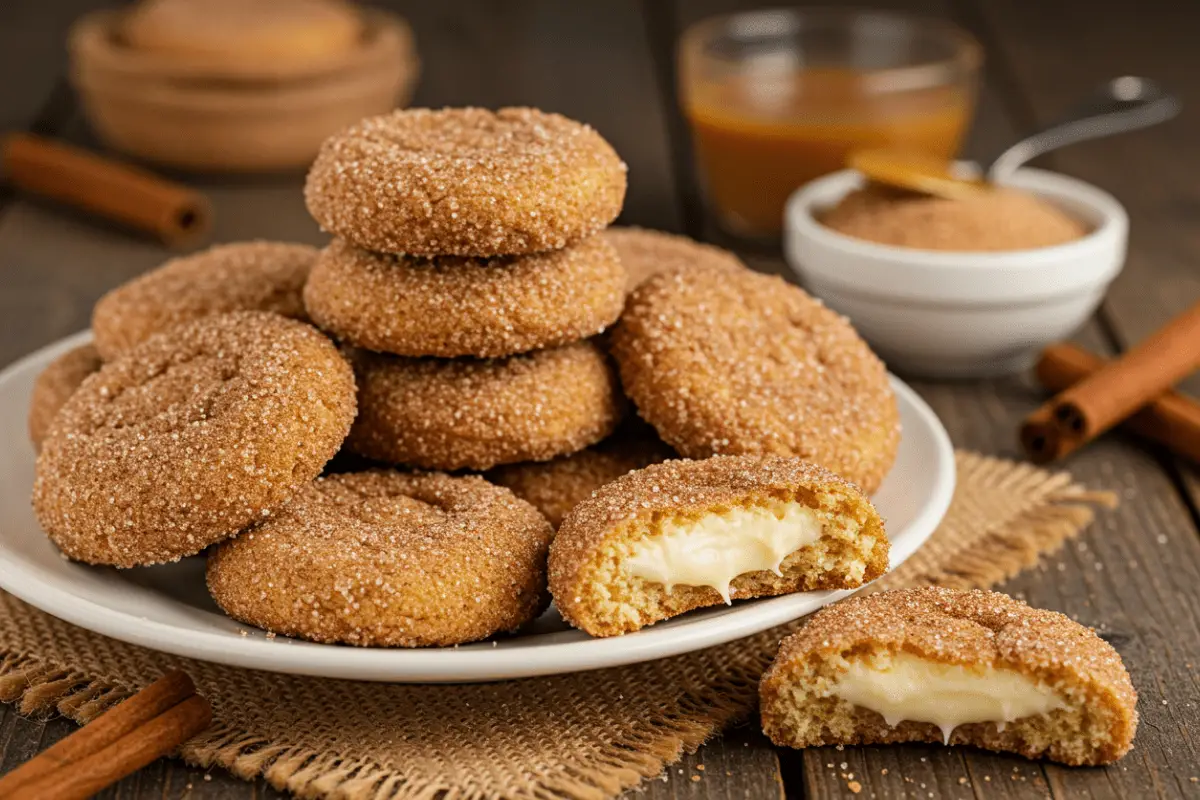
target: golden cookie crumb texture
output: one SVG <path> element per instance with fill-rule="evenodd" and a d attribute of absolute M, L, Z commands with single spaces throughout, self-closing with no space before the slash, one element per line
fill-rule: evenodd
<path fill-rule="evenodd" d="M 1054 246 L 1079 239 L 1088 233 L 1087 227 L 1049 201 L 1027 192 L 1002 187 L 954 200 L 910 193 L 872 185 L 849 194 L 837 205 L 822 214 L 819 221 L 839 233 L 874 243 L 930 250 L 967 252 L 1020 250 Z"/>
<path fill-rule="evenodd" d="M 611 351 L 619 366 L 623 385 L 642 417 L 653 425 L 665 441 L 686 457 L 701 458 L 716 454 L 769 454 L 797 456 L 820 464 L 869 492 L 874 492 L 893 463 L 899 443 L 899 412 L 885 367 L 845 319 L 784 280 L 748 270 L 675 269 L 652 277 L 631 295 L 622 318 L 611 333 Z"/>
<path fill-rule="evenodd" d="M 355 385 L 351 367 L 328 339 L 306 324 L 263 312 L 240 312 L 199 319 L 152 337 L 91 376 L 62 408 L 37 461 L 33 503 L 40 524 L 69 558 L 85 562 L 127 567 L 172 561 L 195 553 L 274 513 L 299 487 L 315 478 L 341 445 L 355 416 Z"/>
<path fill-rule="evenodd" d="M 630 292 L 653 275 L 673 269 L 697 266 L 708 266 L 734 268 L 745 268 L 745 264 L 733 253 L 715 246 L 698 242 L 684 236 L 635 227 L 612 227 L 601 233 L 602 237 L 615 248 L 628 274 L 627 286 Z"/>
<path fill-rule="evenodd" d="M 37 376 L 31 396 L 28 420 L 29 437 L 36 450 L 40 449 L 58 412 L 84 381 L 88 377 L 101 368 L 103 362 L 94 346 L 90 343 L 73 348 L 57 357 Z"/>
<path fill-rule="evenodd" d="M 382 462 L 445 470 L 485 470 L 504 463 L 546 460 L 579 450 L 608 436 L 620 421 L 624 407 L 617 379 L 606 355 L 590 340 L 504 359 L 420 359 L 356 352 L 354 359 L 359 385 L 359 414 L 346 445 L 351 452 Z"/>
<path fill-rule="evenodd" d="M 720 456 L 702 460 L 671 460 L 633 471 L 598 489 L 568 514 L 558 529 L 549 557 L 549 587 L 559 611 L 569 623 L 596 636 L 619 635 L 696 608 L 721 604 L 730 600 L 811 590 L 856 588 L 886 572 L 889 545 L 882 521 L 869 501 L 851 484 L 818 465 L 796 458 L 772 456 Z M 687 561 L 679 555 L 709 549 L 724 563 L 742 563 L 742 556 L 787 539 L 791 527 L 807 527 L 795 545 L 779 549 L 771 563 L 727 576 L 726 585 L 694 584 L 684 580 L 669 583 L 640 576 L 634 563 L 646 546 L 675 539 L 677 562 Z"/>
<path fill-rule="evenodd" d="M 601 231 L 620 213 L 626 187 L 626 167 L 611 147 L 593 128 L 558 115 L 529 108 L 505 108 L 495 111 L 476 108 L 402 110 L 363 120 L 325 142 L 308 175 L 304 193 L 309 211 L 324 229 L 367 250 L 422 256 L 489 256 L 524 254 L 561 249 Z"/>
<path fill-rule="evenodd" d="M 314 322 L 341 340 L 369 350 L 409 356 L 500 357 L 569 343 L 598 334 L 614 322 L 624 306 L 625 272 L 613 248 L 596 236 L 564 249 L 532 255 L 496 257 L 487 260 L 453 256 L 422 258 L 371 253 L 337 239 L 321 255 L 304 290 L 305 305 Z"/>
<path fill-rule="evenodd" d="M 158 268 L 108 292 L 95 306 L 92 319 L 95 346 L 106 360 L 111 360 L 158 332 L 201 317 L 241 310 L 267 311 L 298 319 L 305 319 L 302 290 L 319 250 L 308 245 L 261 241 L 252 241 L 215 246 L 198 253 L 170 260 Z"/>
<path fill-rule="evenodd" d="M 889 591 L 857 597 L 832 605 L 814 615 L 798 633 L 785 640 L 760 685 L 763 730 L 777 745 L 798 747 L 903 742 L 941 742 L 970 745 L 1081 766 L 1114 762 L 1130 750 L 1137 725 L 1136 694 L 1118 652 L 1089 629 L 1059 613 L 1034 608 L 997 592 L 927 588 Z M 945 729 L 932 722 L 909 719 L 887 721 L 880 713 L 845 700 L 839 693 L 846 676 L 868 664 L 893 664 L 902 656 L 934 675 L 925 691 L 937 691 L 936 676 L 997 675 L 1007 679 L 988 678 L 984 688 L 1024 683 L 1054 700 L 1044 712 L 1005 721 L 971 721 Z M 1011 707 L 1014 698 L 1006 696 L 997 701 Z"/>
<path fill-rule="evenodd" d="M 545 557 L 552 530 L 535 509 L 506 490 L 476 477 L 453 477 L 438 473 L 408 474 L 384 469 L 326 477 L 302 488 L 286 507 L 260 525 L 214 548 L 208 560 L 207 579 L 211 595 L 231 617 L 275 633 L 323 642 L 368 646 L 447 646 L 484 639 L 497 632 L 512 631 L 538 615 L 546 605 Z"/>

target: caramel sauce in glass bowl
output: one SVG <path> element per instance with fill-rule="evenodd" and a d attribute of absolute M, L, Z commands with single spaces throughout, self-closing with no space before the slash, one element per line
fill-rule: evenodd
<path fill-rule="evenodd" d="M 842 168 L 851 152 L 884 147 L 920 153 L 949 160 L 956 155 L 973 116 L 980 49 L 971 37 L 948 23 L 892 14 L 833 10 L 752 12 L 705 20 L 685 32 L 680 44 L 680 91 L 684 114 L 691 125 L 695 154 L 710 205 L 721 225 L 734 234 L 768 237 L 780 233 L 785 201 L 796 188 L 815 178 Z"/>

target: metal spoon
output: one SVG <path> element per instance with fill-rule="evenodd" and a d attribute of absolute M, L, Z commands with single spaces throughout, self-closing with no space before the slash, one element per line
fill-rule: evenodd
<path fill-rule="evenodd" d="M 1021 166 L 1039 155 L 1076 143 L 1153 126 L 1175 117 L 1181 110 L 1180 100 L 1149 79 L 1133 76 L 1122 76 L 1114 79 L 1099 87 L 1094 96 L 1083 102 L 1064 120 L 1030 135 L 1010 146 L 983 167 L 989 182 L 1001 183 Z"/>
<path fill-rule="evenodd" d="M 915 154 L 881 150 L 859 151 L 850 156 L 849 165 L 873 181 L 912 191 L 954 199 L 987 190 L 991 184 L 1002 183 L 1026 162 L 1042 154 L 1075 143 L 1147 127 L 1169 120 L 1179 113 L 1181 105 L 1177 98 L 1149 79 L 1124 75 L 1107 82 L 1096 93 L 1081 104 L 1064 120 L 1042 129 L 1011 145 L 993 159 L 981 165 L 985 180 L 954 175 L 950 164 Z"/>

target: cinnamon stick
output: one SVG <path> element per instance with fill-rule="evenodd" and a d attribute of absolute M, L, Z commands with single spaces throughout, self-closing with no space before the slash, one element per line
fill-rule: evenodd
<path fill-rule="evenodd" d="M 48 198 L 150 234 L 171 246 L 183 245 L 202 237 L 211 225 L 211 208 L 207 199 L 197 191 L 159 177 L 143 169 L 115 162 L 77 148 L 53 142 L 33 135 L 21 133 L 8 135 L 0 149 L 3 171 L 9 183 L 22 190 Z"/>
<path fill-rule="evenodd" d="M 1200 367 L 1200 303 L 1198 303 L 1141 342 L 1122 357 L 1105 365 L 1083 380 L 1065 390 L 1050 402 L 1052 417 L 1060 437 L 1074 449 L 1099 435 L 1123 420 L 1139 408 L 1146 405 Z"/>
<path fill-rule="evenodd" d="M 1168 391 L 1128 418 L 1121 426 L 1148 439 L 1161 443 L 1176 454 L 1200 463 L 1200 402 L 1175 391 Z M 1044 351 L 1036 367 L 1035 374 L 1040 383 L 1051 391 L 1060 392 L 1096 373 L 1109 362 L 1074 345 L 1064 343 L 1051 346 Z M 1022 446 L 1031 460 L 1041 463 L 1065 456 L 1079 446 L 1078 440 L 1060 437 L 1052 416 L 1052 409 L 1048 403 L 1026 418 L 1020 432 Z"/>
<path fill-rule="evenodd" d="M 108 745 L 91 753 L 83 758 L 22 785 L 6 796 L 11 800 L 43 800 L 48 797 L 57 800 L 83 800 L 161 757 L 170 753 L 209 726 L 212 716 L 211 706 L 202 696 L 193 695 Z M 80 730 L 85 733 L 90 725 Z"/>

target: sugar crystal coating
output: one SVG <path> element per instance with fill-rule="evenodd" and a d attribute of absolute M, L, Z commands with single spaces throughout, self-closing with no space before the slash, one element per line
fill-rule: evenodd
<path fill-rule="evenodd" d="M 439 473 L 408 474 L 385 469 L 326 477 L 302 488 L 286 507 L 263 523 L 214 549 L 208 563 L 208 585 L 215 600 L 234 618 L 279 634 L 364 646 L 445 646 L 482 639 L 496 632 L 513 630 L 537 615 L 546 606 L 545 557 L 552 530 L 535 509 L 506 490 L 476 477 L 453 477 Z"/>
<path fill-rule="evenodd" d="M 592 446 L 575 453 L 544 462 L 523 462 L 498 467 L 487 475 L 489 479 L 512 490 L 518 496 L 535 505 L 555 528 L 574 507 L 592 495 L 597 489 L 630 472 L 673 457 L 673 451 L 654 434 L 652 429 L 640 436 L 625 432 L 625 425 L 614 435 Z"/>
<path fill-rule="evenodd" d="M 111 359 L 166 328 L 206 316 L 242 310 L 268 311 L 299 319 L 305 318 L 301 292 L 318 251 L 309 245 L 262 241 L 251 241 L 214 246 L 201 252 L 170 260 L 158 268 L 112 290 L 99 300 L 94 309 L 92 323 L 96 347 L 105 359 Z"/>
<path fill-rule="evenodd" d="M 423 256 L 487 256 L 530 253 L 563 248 L 598 232 L 615 219 L 624 201 L 627 168 L 610 146 L 594 129 L 561 116 L 530 108 L 460 109 L 407 109 L 363 120 L 325 141 L 309 173 L 304 192 L 309 211 L 324 229 L 367 250 Z"/>
<path fill-rule="evenodd" d="M 354 361 L 359 383 L 359 414 L 347 442 L 348 450 L 379 461 L 448 470 L 466 469 L 483 470 L 504 463 L 545 460 L 581 449 L 609 435 L 621 419 L 624 406 L 615 374 L 605 354 L 590 340 L 502 359 L 418 359 L 357 352 Z"/>
<path fill-rule="evenodd" d="M 352 369 L 330 341 L 309 325 L 264 312 L 239 312 L 199 319 L 151 337 L 88 378 L 62 409 L 37 461 L 33 500 L 38 521 L 64 553 L 75 560 L 126 567 L 159 563 L 194 554 L 275 512 L 296 489 L 316 477 L 344 440 L 355 414 L 355 387 Z"/>
<path fill-rule="evenodd" d="M 899 442 L 899 413 L 885 368 L 846 320 L 783 279 L 746 270 L 693 267 L 673 269 L 650 278 L 631 295 L 621 320 L 611 333 L 612 353 L 618 363 L 624 388 L 640 413 L 671 446 L 687 457 L 753 453 L 792 455 L 819 463 L 869 492 L 874 491 L 893 462 Z"/>
<path fill-rule="evenodd" d="M 745 264 L 733 253 L 715 246 L 695 241 L 685 236 L 635 227 L 613 227 L 606 230 L 600 235 L 615 248 L 628 274 L 627 287 L 630 292 L 655 274 L 680 267 L 707 266 L 734 268 L 745 268 Z"/>
<path fill-rule="evenodd" d="M 319 257 L 303 293 L 311 319 L 344 342 L 375 351 L 409 356 L 498 357 L 570 343 L 600 333 L 617 319 L 624 305 L 625 272 L 613 249 L 598 237 L 592 237 L 573 246 L 548 253 L 480 259 L 451 256 L 421 258 L 372 253 L 337 239 Z"/>
<path fill-rule="evenodd" d="M 36 378 L 30 401 L 28 424 L 30 440 L 39 451 L 59 411 L 87 377 L 99 370 L 103 362 L 94 346 L 89 343 L 72 349 L 55 358 Z"/>

